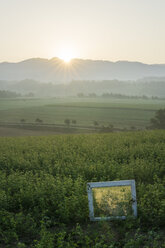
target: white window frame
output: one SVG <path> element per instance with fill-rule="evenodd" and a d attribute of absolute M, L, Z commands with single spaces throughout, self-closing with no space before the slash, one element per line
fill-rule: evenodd
<path fill-rule="evenodd" d="M 89 217 L 91 221 L 109 220 L 116 219 L 126 219 L 126 216 L 117 216 L 99 217 L 95 217 L 94 214 L 93 197 L 92 189 L 95 188 L 109 187 L 126 186 L 131 186 L 132 204 L 133 216 L 136 217 L 137 217 L 137 208 L 136 191 L 135 180 L 123 180 L 119 181 L 115 181 L 99 182 L 93 182 L 87 183 L 88 202 L 89 206 Z"/>

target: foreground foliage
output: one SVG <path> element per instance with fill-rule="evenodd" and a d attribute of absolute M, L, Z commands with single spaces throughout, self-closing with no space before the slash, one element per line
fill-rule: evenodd
<path fill-rule="evenodd" d="M 165 193 L 164 189 L 165 183 L 165 131 L 147 131 L 145 132 L 136 132 L 109 134 L 87 135 L 66 135 L 46 137 L 10 138 L 0 138 L 0 247 L 33 247 L 37 248 L 44 247 L 81 247 L 114 248 L 121 247 L 128 248 L 135 247 L 156 248 L 165 247 L 164 243 L 165 197 Z M 119 221 L 95 223 L 90 223 L 88 216 L 88 204 L 86 188 L 86 182 L 120 180 L 125 179 L 135 179 L 136 181 L 138 208 L 138 218 L 134 220 L 128 218 L 126 221 Z"/>

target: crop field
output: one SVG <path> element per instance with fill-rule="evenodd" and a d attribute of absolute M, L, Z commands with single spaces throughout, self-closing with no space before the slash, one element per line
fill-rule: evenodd
<path fill-rule="evenodd" d="M 157 131 L 124 132 L 103 134 L 66 135 L 10 138 L 4 137 L 0 137 L 0 247 L 4 247 L 11 248 L 15 247 L 22 248 L 42 248 L 46 247 L 51 248 L 64 248 L 85 247 L 92 248 L 165 248 L 165 231 L 164 227 L 165 211 L 165 131 L 161 130 Z M 125 220 L 119 220 L 95 222 L 90 222 L 89 217 L 87 190 L 87 182 L 94 182 L 120 180 L 128 180 L 135 179 L 136 183 L 138 216 L 136 219 L 129 217 Z M 125 193 L 127 189 L 122 189 L 122 192 L 116 192 L 125 203 Z M 117 202 L 112 200 L 112 208 L 110 201 L 108 204 L 112 211 Z M 112 193 L 114 196 L 114 190 L 112 189 Z"/>
<path fill-rule="evenodd" d="M 30 130 L 29 126 L 28 129 L 16 127 L 8 127 L 2 126 L 4 127 L 0 127 L 0 136 L 3 137 L 11 137 L 28 136 L 43 136 L 59 134 L 59 128 L 57 131 L 53 130 L 48 130 L 47 128 L 42 130 L 41 129 L 39 130 L 34 129 L 34 128 Z M 61 133 L 64 133 L 65 130 L 61 130 Z"/>
<path fill-rule="evenodd" d="M 150 123 L 150 119 L 155 115 L 155 111 L 161 108 L 165 108 L 165 100 L 147 99 L 115 99 L 93 98 L 78 98 L 71 98 L 29 99 L 16 99 L 0 100 L 0 123 L 20 123 L 21 119 L 24 119 L 26 123 L 35 123 L 35 120 L 38 118 L 42 120 L 43 124 L 49 124 L 64 125 L 65 119 L 76 120 L 76 126 L 85 127 L 94 127 L 94 122 L 96 122 L 99 127 L 112 125 L 116 128 L 130 129 L 132 127 L 139 129 L 145 129 Z"/>

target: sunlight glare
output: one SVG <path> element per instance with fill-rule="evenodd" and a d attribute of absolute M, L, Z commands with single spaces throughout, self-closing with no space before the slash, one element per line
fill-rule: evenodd
<path fill-rule="evenodd" d="M 66 49 L 62 49 L 62 50 L 59 55 L 59 58 L 65 62 L 65 63 L 69 63 L 74 57 L 75 59 L 75 51 L 72 49 L 68 49 L 70 48 Z"/>

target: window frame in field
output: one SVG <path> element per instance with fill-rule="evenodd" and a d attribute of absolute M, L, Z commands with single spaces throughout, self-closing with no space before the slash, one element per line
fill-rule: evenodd
<path fill-rule="evenodd" d="M 126 216 L 117 216 L 99 217 L 95 217 L 94 214 L 93 196 L 92 189 L 95 188 L 109 187 L 126 186 L 131 186 L 132 205 L 133 215 L 135 217 L 137 217 L 137 208 L 136 191 L 135 180 L 119 180 L 121 181 L 116 181 L 98 182 L 93 182 L 87 183 L 88 202 L 89 206 L 89 217 L 91 221 L 109 220 L 116 219 L 126 219 Z"/>

